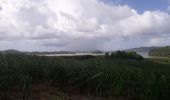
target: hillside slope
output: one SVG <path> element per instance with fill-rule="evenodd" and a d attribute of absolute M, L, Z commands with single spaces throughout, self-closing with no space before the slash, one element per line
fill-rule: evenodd
<path fill-rule="evenodd" d="M 170 57 L 170 46 L 165 46 L 167 47 L 164 47 L 153 49 L 150 51 L 149 52 L 149 56 L 153 56 L 162 57 Z"/>
<path fill-rule="evenodd" d="M 141 47 L 137 48 L 134 48 L 125 50 L 127 51 L 140 52 L 149 52 L 150 50 L 160 48 L 158 47 Z"/>

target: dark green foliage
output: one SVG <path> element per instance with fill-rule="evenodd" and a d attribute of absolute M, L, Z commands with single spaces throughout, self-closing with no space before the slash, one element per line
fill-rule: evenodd
<path fill-rule="evenodd" d="M 153 56 L 164 57 L 170 57 L 170 46 L 166 46 L 168 47 L 156 48 L 158 49 L 153 49 L 150 51 L 149 52 L 149 56 Z"/>
<path fill-rule="evenodd" d="M 131 52 L 121 51 L 115 51 L 117 52 L 112 52 L 110 56 L 110 58 L 114 58 L 127 59 L 139 60 L 143 60 L 143 57 L 135 52 Z M 105 56 L 108 57 L 109 55 L 108 56 L 107 52 Z"/>
<path fill-rule="evenodd" d="M 108 51 L 106 54 L 105 52 L 105 58 L 109 58 L 110 56 Z"/>
<path fill-rule="evenodd" d="M 80 59 L 84 60 L 85 59 L 96 58 L 96 56 L 90 55 L 86 55 L 84 56 L 80 56 Z"/>
<path fill-rule="evenodd" d="M 23 99 L 28 100 L 26 99 L 31 99 L 32 91 L 32 84 L 43 83 L 50 83 L 54 86 L 59 87 L 66 91 L 69 86 L 73 86 L 82 93 L 89 93 L 93 95 L 102 96 L 110 96 L 121 97 L 126 98 L 132 100 L 170 100 L 170 63 L 165 63 L 161 61 L 161 63 L 155 62 L 149 59 L 147 60 L 123 60 L 125 59 L 134 59 L 133 57 L 129 58 L 129 54 L 130 55 L 136 56 L 136 53 L 128 53 L 128 55 L 123 52 L 117 52 L 117 57 L 121 57 L 121 59 L 107 59 L 100 57 L 91 57 L 87 59 L 86 58 L 82 60 L 75 57 L 66 58 L 54 57 L 44 57 L 21 55 L 0 55 L 0 90 L 5 92 L 7 94 L 11 88 L 15 86 L 19 86 L 23 92 Z"/>

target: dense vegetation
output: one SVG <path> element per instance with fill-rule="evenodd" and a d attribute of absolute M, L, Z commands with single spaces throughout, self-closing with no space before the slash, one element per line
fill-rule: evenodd
<path fill-rule="evenodd" d="M 109 96 L 114 97 L 118 97 L 126 99 L 135 100 L 170 100 L 170 62 L 158 62 L 152 59 L 142 60 L 132 60 L 117 58 L 93 57 L 88 56 L 84 57 L 43 57 L 23 55 L 13 55 L 9 54 L 5 55 L 0 54 L 0 93 L 3 92 L 6 98 L 9 97 L 10 90 L 14 88 L 18 88 L 23 94 L 23 100 L 32 100 L 33 93 L 32 92 L 33 84 L 47 84 L 56 88 L 60 88 L 64 91 L 68 91 L 68 88 L 73 87 L 78 90 L 80 94 L 88 94 L 98 96 L 102 96 L 107 97 Z M 6 100 L 1 98 L 0 98 L 2 100 Z M 167 61 L 170 61 L 168 58 Z"/>
<path fill-rule="evenodd" d="M 131 52 L 121 51 L 115 51 L 117 52 L 112 52 L 110 56 L 108 52 L 107 54 L 106 52 L 105 57 L 110 58 L 115 58 L 124 59 L 128 59 L 131 60 L 129 59 L 134 60 L 143 60 L 144 58 L 140 55 L 135 52 Z"/>
<path fill-rule="evenodd" d="M 170 57 L 170 46 L 166 46 L 168 47 L 163 47 L 155 49 L 150 50 L 149 52 L 149 56 L 153 56 L 164 57 Z"/>

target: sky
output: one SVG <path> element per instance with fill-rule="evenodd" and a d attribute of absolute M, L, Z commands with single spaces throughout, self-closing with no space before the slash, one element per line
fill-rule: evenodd
<path fill-rule="evenodd" d="M 165 46 L 170 45 L 170 0 L 0 0 L 0 50 L 14 49 L 24 51 L 57 51 L 66 50 L 70 51 L 81 50 L 85 51 L 90 50 L 119 50 L 132 48 L 137 47 L 146 46 L 144 47 L 153 46 Z"/>

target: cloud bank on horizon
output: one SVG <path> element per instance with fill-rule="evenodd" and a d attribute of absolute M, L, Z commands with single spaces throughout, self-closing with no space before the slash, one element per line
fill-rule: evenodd
<path fill-rule="evenodd" d="M 103 50 L 124 49 L 133 47 L 144 46 L 159 46 L 170 45 L 170 7 L 168 4 L 165 11 L 157 9 L 158 10 L 145 10 L 141 12 L 127 4 L 118 4 L 124 0 L 113 0 L 115 1 L 108 0 L 104 2 L 104 0 L 40 0 L 0 0 L 0 50 L 8 49 L 29 50 L 53 51 L 54 50 L 94 50 L 98 49 Z"/>

